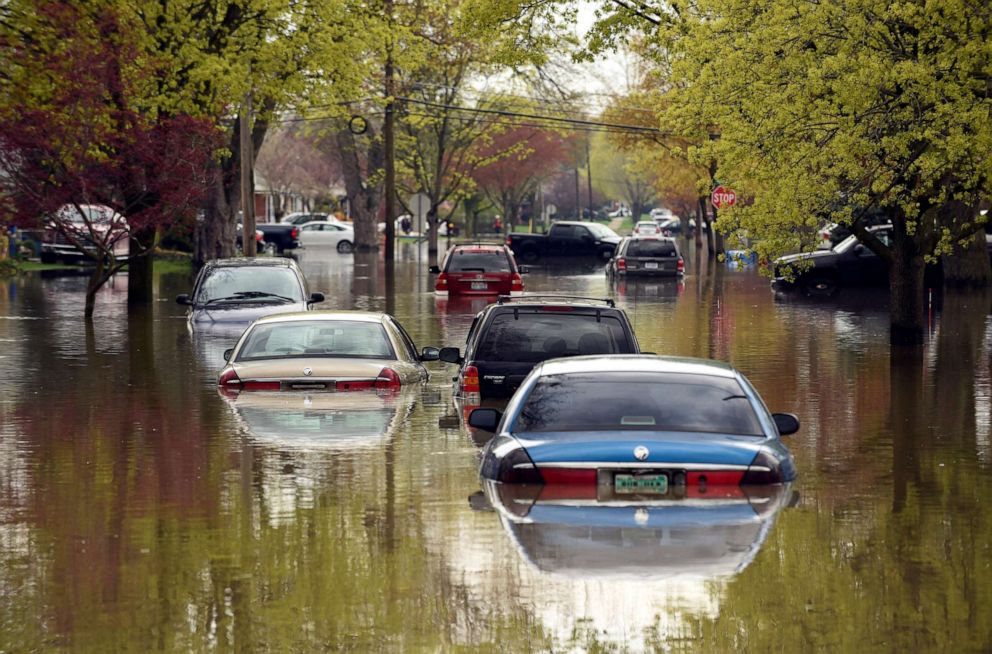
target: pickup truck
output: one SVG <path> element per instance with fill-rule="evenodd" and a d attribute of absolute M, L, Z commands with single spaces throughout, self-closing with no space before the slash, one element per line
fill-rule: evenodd
<path fill-rule="evenodd" d="M 301 244 L 299 238 L 299 227 L 293 224 L 273 223 L 257 223 L 256 230 L 262 233 L 263 242 L 259 244 L 259 250 L 271 254 L 280 254 L 288 250 L 299 248 Z M 237 241 L 240 248 L 241 242 L 241 226 L 239 223 Z"/>
<path fill-rule="evenodd" d="M 560 221 L 552 224 L 547 234 L 507 233 L 506 243 L 513 251 L 516 257 L 523 261 L 532 262 L 543 257 L 595 257 L 605 261 L 612 257 L 621 237 L 608 227 L 599 223 L 592 222 Z"/>

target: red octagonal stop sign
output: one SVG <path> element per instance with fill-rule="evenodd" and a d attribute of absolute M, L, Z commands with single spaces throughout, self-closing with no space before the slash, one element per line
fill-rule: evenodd
<path fill-rule="evenodd" d="M 733 189 L 719 185 L 712 191 L 711 198 L 711 202 L 717 209 L 721 209 L 725 207 L 733 206 L 736 202 L 737 197 L 736 193 Z"/>

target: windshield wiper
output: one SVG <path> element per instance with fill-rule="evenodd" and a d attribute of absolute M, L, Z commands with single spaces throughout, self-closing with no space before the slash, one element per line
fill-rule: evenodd
<path fill-rule="evenodd" d="M 243 300 L 270 298 L 277 299 L 285 302 L 292 303 L 297 301 L 291 298 L 272 293 L 257 291 L 241 291 L 229 296 L 220 297 L 211 299 L 206 302 L 207 305 L 217 302 L 231 301 L 231 302 Z"/>

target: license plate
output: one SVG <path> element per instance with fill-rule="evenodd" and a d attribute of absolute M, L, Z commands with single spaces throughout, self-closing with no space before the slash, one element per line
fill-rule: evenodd
<path fill-rule="evenodd" d="M 471 290 L 485 290 L 488 288 L 488 284 L 485 282 L 471 282 Z"/>
<path fill-rule="evenodd" d="M 614 477 L 614 486 L 616 494 L 666 494 L 668 486 L 668 478 L 666 474 L 633 474 L 617 473 Z"/>
<path fill-rule="evenodd" d="M 293 390 L 315 390 L 326 389 L 326 383 L 314 382 L 307 383 L 291 383 L 290 385 Z"/>
<path fill-rule="evenodd" d="M 656 262 L 646 262 L 645 264 L 645 268 L 648 269 L 657 269 L 658 267 L 658 263 Z"/>

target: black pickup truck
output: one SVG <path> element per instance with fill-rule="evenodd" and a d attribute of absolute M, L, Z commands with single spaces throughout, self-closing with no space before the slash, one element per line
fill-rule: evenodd
<path fill-rule="evenodd" d="M 270 254 L 280 254 L 300 247 L 299 234 L 299 227 L 294 224 L 272 223 L 258 223 L 255 228 L 263 234 L 263 242 L 258 246 L 260 250 Z M 239 223 L 237 241 L 240 248 L 241 242 L 241 226 Z"/>
<path fill-rule="evenodd" d="M 522 261 L 531 262 L 543 257 L 595 257 L 605 261 L 612 257 L 621 237 L 608 227 L 599 223 L 592 222 L 560 221 L 552 224 L 547 234 L 507 233 L 506 243 L 513 251 L 516 257 Z"/>

